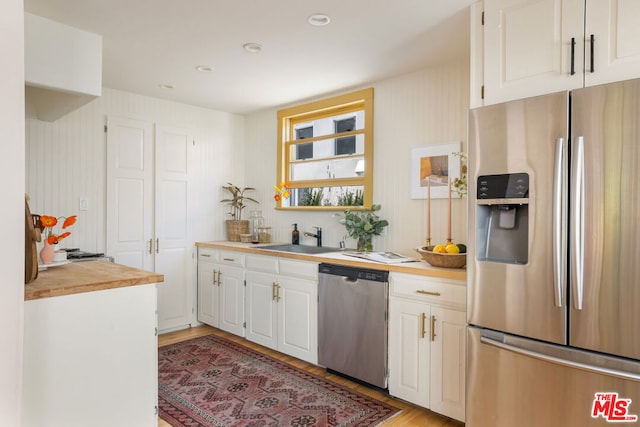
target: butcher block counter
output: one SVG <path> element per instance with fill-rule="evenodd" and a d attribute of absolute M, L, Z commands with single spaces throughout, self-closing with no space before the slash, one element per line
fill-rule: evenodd
<path fill-rule="evenodd" d="M 36 280 L 25 286 L 25 301 L 88 292 L 146 284 L 163 282 L 163 275 L 105 261 L 87 261 L 85 262 L 74 262 L 40 271 Z"/>
<path fill-rule="evenodd" d="M 58 426 L 73 427 L 108 427 L 121 424 L 155 427 L 157 423 L 157 285 L 164 280 L 162 275 L 104 261 L 87 261 L 55 266 L 39 272 L 37 279 L 25 286 L 22 427 Z"/>

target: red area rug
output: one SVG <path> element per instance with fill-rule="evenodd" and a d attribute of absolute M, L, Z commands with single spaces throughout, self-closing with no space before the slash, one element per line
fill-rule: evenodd
<path fill-rule="evenodd" d="M 247 427 L 270 426 L 298 426 L 302 427 L 341 426 L 375 426 L 399 413 L 399 409 L 306 372 L 241 345 L 219 337 L 210 335 L 159 348 L 159 399 L 160 417 L 173 426 L 240 426 Z"/>

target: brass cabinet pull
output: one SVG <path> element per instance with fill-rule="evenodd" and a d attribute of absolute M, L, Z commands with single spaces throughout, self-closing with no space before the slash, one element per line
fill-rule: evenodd
<path fill-rule="evenodd" d="M 221 270 L 218 270 L 218 286 L 221 286 L 221 278 L 222 274 Z"/>
<path fill-rule="evenodd" d="M 151 254 L 152 254 L 153 250 L 152 248 L 153 244 L 153 240 L 151 239 L 149 239 L 149 246 L 148 253 Z"/>
<path fill-rule="evenodd" d="M 421 313 L 420 318 L 421 316 L 421 338 L 424 338 L 425 336 L 425 327 L 426 315 L 425 313 Z"/>
<path fill-rule="evenodd" d="M 211 257 L 211 254 L 209 254 L 203 253 L 205 254 L 200 254 L 200 256 L 205 257 Z"/>
<path fill-rule="evenodd" d="M 431 340 L 432 342 L 435 341 L 436 334 L 435 333 L 435 325 L 436 319 L 435 315 L 432 315 L 431 318 Z"/>
<path fill-rule="evenodd" d="M 276 302 L 279 302 L 280 300 L 279 289 L 282 287 L 278 284 L 276 284 Z"/>
<path fill-rule="evenodd" d="M 277 286 L 275 282 L 272 282 L 272 300 L 276 300 L 276 286 Z"/>
<path fill-rule="evenodd" d="M 437 292 L 426 291 L 422 290 L 417 290 L 416 293 L 433 296 L 441 296 L 441 293 Z"/>
<path fill-rule="evenodd" d="M 217 275 L 217 270 L 213 270 L 213 284 L 214 286 L 218 284 L 217 282 L 216 273 Z"/>
<path fill-rule="evenodd" d="M 232 262 L 236 260 L 232 258 L 223 258 L 224 261 L 228 261 Z"/>
<path fill-rule="evenodd" d="M 157 238 L 156 241 L 156 253 L 159 253 L 159 238 Z"/>

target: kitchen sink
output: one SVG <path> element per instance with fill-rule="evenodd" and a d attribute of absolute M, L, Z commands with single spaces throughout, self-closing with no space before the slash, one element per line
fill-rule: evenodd
<path fill-rule="evenodd" d="M 310 254 L 316 254 L 334 252 L 338 252 L 342 251 L 338 248 L 328 247 L 307 246 L 303 245 L 282 244 L 277 245 L 256 246 L 257 248 L 265 250 L 270 250 L 288 252 Z"/>

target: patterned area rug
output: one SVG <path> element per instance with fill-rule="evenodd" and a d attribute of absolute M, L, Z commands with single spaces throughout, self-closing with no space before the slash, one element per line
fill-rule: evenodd
<path fill-rule="evenodd" d="M 159 399 L 160 417 L 173 426 L 240 426 L 247 427 L 270 426 L 298 426 L 302 427 L 321 426 L 375 426 L 397 414 L 400 410 L 384 403 L 303 371 L 295 367 L 223 338 L 210 335 L 159 348 Z"/>

